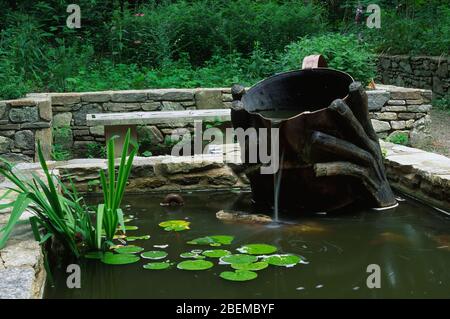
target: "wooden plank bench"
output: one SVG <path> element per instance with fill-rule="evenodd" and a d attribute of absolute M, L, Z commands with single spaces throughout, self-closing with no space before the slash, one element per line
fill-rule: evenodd
<path fill-rule="evenodd" d="M 227 122 L 231 120 L 230 109 L 212 109 L 210 110 L 195 110 L 173 111 L 141 112 L 104 113 L 96 114 L 86 114 L 87 126 L 104 126 L 105 130 L 105 139 L 107 140 L 113 136 L 119 136 L 115 141 L 115 150 L 116 156 L 119 156 L 122 149 L 125 135 L 128 129 L 131 129 L 131 138 L 137 141 L 137 125 L 149 125 L 168 124 L 184 122 L 211 121 L 217 121 Z"/>

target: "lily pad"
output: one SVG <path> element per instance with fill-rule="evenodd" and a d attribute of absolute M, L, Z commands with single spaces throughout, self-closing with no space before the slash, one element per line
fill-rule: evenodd
<path fill-rule="evenodd" d="M 215 250 L 207 250 L 202 253 L 204 256 L 212 258 L 220 258 L 229 255 L 231 255 L 231 252 L 227 250 L 217 249 L 213 249 Z"/>
<path fill-rule="evenodd" d="M 187 252 L 180 254 L 181 259 L 182 258 L 186 258 L 201 259 L 205 259 L 205 257 L 194 252 Z"/>
<path fill-rule="evenodd" d="M 263 261 L 268 263 L 268 264 L 276 266 L 280 266 L 291 267 L 297 264 L 301 261 L 301 258 L 298 256 L 290 254 L 286 254 L 284 255 L 276 255 L 268 256 L 263 259 Z"/>
<path fill-rule="evenodd" d="M 160 227 L 164 228 L 165 231 L 181 231 L 191 229 L 189 228 L 190 222 L 183 220 L 169 220 L 159 223 L 159 224 Z"/>
<path fill-rule="evenodd" d="M 236 249 L 241 253 L 254 255 L 258 255 L 271 254 L 277 251 L 277 247 L 273 246 L 274 245 L 262 244 L 248 244 L 248 245 L 241 246 L 243 247 Z"/>
<path fill-rule="evenodd" d="M 146 240 L 150 239 L 151 236 L 149 235 L 144 235 L 142 236 L 130 236 L 126 238 L 126 240 L 132 242 L 132 241 L 141 240 Z"/>
<path fill-rule="evenodd" d="M 256 271 L 261 270 L 267 268 L 269 264 L 267 262 L 261 261 L 263 262 L 257 262 L 245 264 L 231 264 L 232 269 L 241 270 Z"/>
<path fill-rule="evenodd" d="M 152 263 L 148 263 L 143 266 L 144 269 L 153 270 L 161 270 L 169 268 L 172 264 L 173 263 L 167 262 L 150 262 Z"/>
<path fill-rule="evenodd" d="M 213 267 L 214 264 L 212 262 L 204 260 L 187 260 L 179 263 L 177 266 L 178 269 L 187 270 L 205 270 Z"/>
<path fill-rule="evenodd" d="M 193 240 L 187 242 L 188 244 L 199 245 L 205 245 L 216 246 L 227 245 L 231 244 L 234 239 L 234 237 L 233 236 L 221 235 L 212 235 L 214 236 L 209 236 L 197 238 Z"/>
<path fill-rule="evenodd" d="M 101 259 L 103 256 L 103 252 L 99 251 L 92 251 L 87 253 L 83 256 L 87 259 Z"/>
<path fill-rule="evenodd" d="M 126 225 L 125 227 L 125 231 L 129 231 L 138 230 L 138 227 L 136 226 L 130 225 Z M 122 230 L 122 227 L 118 227 L 117 230 Z"/>
<path fill-rule="evenodd" d="M 233 255 L 228 255 L 220 258 L 220 260 L 222 263 L 231 264 L 247 264 L 251 263 L 256 262 L 258 258 L 255 256 L 243 254 L 231 254 Z"/>
<path fill-rule="evenodd" d="M 167 257 L 168 253 L 164 251 L 148 251 L 141 254 L 141 257 L 147 259 L 151 259 L 155 260 L 162 259 L 166 257 Z"/>
<path fill-rule="evenodd" d="M 103 256 L 101 260 L 103 263 L 111 265 L 121 265 L 134 263 L 140 260 L 141 259 L 137 256 L 132 254 L 115 254 L 111 252 L 106 252 Z"/>
<path fill-rule="evenodd" d="M 144 248 L 138 246 L 132 245 L 127 245 L 129 246 L 125 246 L 115 249 L 116 252 L 120 254 L 133 254 L 138 253 L 144 250 Z"/>
<path fill-rule="evenodd" d="M 231 271 L 227 271 L 220 273 L 220 277 L 226 280 L 233 281 L 241 281 L 239 282 L 246 281 L 256 279 L 258 275 L 255 272 L 246 270 L 237 270 L 233 272 Z"/>

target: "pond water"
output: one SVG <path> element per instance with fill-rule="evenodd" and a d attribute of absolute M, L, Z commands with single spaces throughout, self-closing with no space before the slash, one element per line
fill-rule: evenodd
<path fill-rule="evenodd" d="M 169 245 L 165 250 L 169 254 L 167 258 L 175 262 L 186 260 L 179 257 L 181 253 L 196 249 L 210 249 L 211 247 L 187 245 L 186 241 L 209 235 L 231 235 L 236 237 L 231 245 L 219 247 L 237 253 L 236 248 L 248 243 L 265 243 L 277 246 L 282 253 L 291 253 L 303 256 L 307 262 L 290 268 L 271 266 L 258 272 L 258 279 L 246 282 L 230 282 L 219 277 L 220 272 L 231 270 L 230 265 L 218 265 L 217 259 L 209 259 L 215 263 L 214 267 L 205 271 L 186 271 L 173 268 L 165 270 L 145 270 L 142 266 L 151 260 L 143 259 L 131 265 L 109 266 L 95 260 L 81 261 L 81 289 L 67 289 L 65 265 L 53 269 L 56 287 L 46 286 L 45 298 L 391 298 L 400 297 L 407 298 L 450 297 L 450 218 L 412 200 L 401 202 L 398 208 L 382 212 L 369 210 L 349 212 L 337 215 L 322 215 L 303 217 L 294 224 L 290 221 L 278 227 L 224 222 L 216 219 L 215 213 L 222 209 L 251 211 L 249 194 L 206 192 L 183 195 L 187 204 L 178 209 L 160 207 L 159 203 L 163 195 L 127 196 L 123 204 L 125 212 L 137 218 L 128 224 L 140 227 L 132 235 L 151 235 L 150 240 L 139 240 L 132 243 L 148 250 L 158 250 L 153 245 Z M 179 232 L 167 232 L 158 226 L 162 220 L 185 219 L 191 222 L 191 229 Z M 378 264 L 381 270 L 381 289 L 369 289 L 366 284 L 369 264 Z"/>

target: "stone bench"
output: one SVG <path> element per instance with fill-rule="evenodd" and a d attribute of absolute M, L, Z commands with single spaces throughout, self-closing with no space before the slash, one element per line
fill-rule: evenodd
<path fill-rule="evenodd" d="M 146 125 L 167 124 L 183 122 L 192 122 L 215 121 L 229 122 L 231 119 L 231 114 L 230 109 L 212 109 L 210 110 L 195 110 L 173 111 L 141 112 L 104 113 L 96 114 L 86 114 L 86 125 L 90 127 L 95 126 L 104 126 L 105 130 L 105 137 L 106 141 L 113 136 L 118 136 L 115 142 L 115 150 L 116 156 L 120 156 L 120 153 L 123 147 L 124 138 L 128 129 L 131 129 L 131 138 L 137 142 L 137 125 Z"/>

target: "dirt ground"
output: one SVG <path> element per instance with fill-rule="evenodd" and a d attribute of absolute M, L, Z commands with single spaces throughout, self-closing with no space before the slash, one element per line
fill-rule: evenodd
<path fill-rule="evenodd" d="M 431 127 L 431 134 L 433 139 L 430 145 L 426 145 L 421 148 L 427 151 L 431 151 L 437 153 L 450 157 L 450 113 L 436 109 L 432 109 L 431 114 L 431 118 L 432 122 Z"/>

